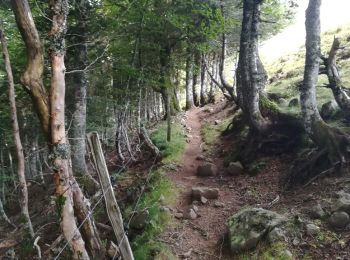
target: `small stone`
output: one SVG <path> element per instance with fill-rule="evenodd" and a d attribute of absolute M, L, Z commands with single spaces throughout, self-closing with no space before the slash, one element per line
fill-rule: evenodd
<path fill-rule="evenodd" d="M 317 226 L 313 224 L 307 224 L 306 227 L 306 233 L 310 236 L 314 236 L 318 234 L 320 230 L 321 229 Z"/>
<path fill-rule="evenodd" d="M 286 257 L 286 259 L 294 259 L 293 255 L 290 250 L 286 249 L 284 252 L 284 257 Z"/>
<path fill-rule="evenodd" d="M 203 161 L 207 160 L 206 159 L 204 155 L 200 155 L 196 157 L 196 160 Z"/>
<path fill-rule="evenodd" d="M 200 200 L 203 205 L 207 204 L 208 200 L 203 196 L 202 197 L 201 195 Z"/>
<path fill-rule="evenodd" d="M 183 213 L 179 212 L 178 212 L 174 214 L 175 218 L 180 219 L 184 218 L 183 217 Z"/>
<path fill-rule="evenodd" d="M 335 228 L 342 228 L 346 227 L 349 222 L 350 221 L 349 216 L 346 212 L 341 211 L 337 211 L 332 214 L 329 221 L 330 225 Z"/>
<path fill-rule="evenodd" d="M 310 208 L 309 213 L 310 217 L 316 219 L 320 219 L 324 217 L 325 215 L 325 213 L 321 205 L 318 202 L 318 204 Z"/>
<path fill-rule="evenodd" d="M 217 199 L 219 194 L 219 189 L 215 188 L 203 187 L 192 187 L 192 195 L 193 199 L 197 200 L 201 200 L 201 197 L 205 197 L 207 199 Z"/>
<path fill-rule="evenodd" d="M 165 212 L 169 214 L 171 213 L 171 209 L 167 207 L 163 206 L 160 208 L 163 212 Z"/>
<path fill-rule="evenodd" d="M 337 193 L 338 197 L 339 197 L 335 203 L 335 204 L 333 207 L 334 211 L 343 211 L 349 214 L 350 214 L 350 194 L 343 191 L 341 191 Z"/>
<path fill-rule="evenodd" d="M 192 220 L 197 218 L 197 214 L 196 213 L 193 209 L 189 209 L 189 210 L 185 216 L 187 219 L 192 219 Z"/>
<path fill-rule="evenodd" d="M 205 164 L 198 166 L 197 171 L 197 176 L 205 177 L 210 176 L 216 176 L 217 174 L 217 168 L 215 164 L 209 163 L 205 163 Z"/>
<path fill-rule="evenodd" d="M 192 205 L 192 209 L 197 213 L 199 210 L 198 206 L 194 205 Z"/>
<path fill-rule="evenodd" d="M 230 163 L 226 170 L 226 173 L 231 176 L 237 176 L 243 173 L 243 167 L 241 163 L 239 162 L 230 162 Z"/>
<path fill-rule="evenodd" d="M 186 142 L 189 143 L 192 141 L 190 139 L 186 139 Z"/>
<path fill-rule="evenodd" d="M 130 222 L 130 227 L 136 229 L 140 230 L 144 228 L 148 224 L 150 216 L 148 210 L 146 210 L 139 212 L 135 213 Z"/>
<path fill-rule="evenodd" d="M 214 207 L 219 208 L 221 208 L 225 206 L 225 204 L 221 202 L 217 201 L 215 201 L 214 206 Z"/>
<path fill-rule="evenodd" d="M 215 125 L 219 125 L 220 124 L 220 120 L 215 120 L 214 123 Z"/>
<path fill-rule="evenodd" d="M 300 243 L 300 242 L 299 238 L 295 237 L 292 242 L 292 243 L 294 246 L 298 246 Z"/>
<path fill-rule="evenodd" d="M 328 102 L 323 104 L 321 108 L 320 114 L 322 118 L 326 120 L 331 118 L 336 112 L 338 108 L 338 106 L 336 102 L 334 101 L 330 101 Z"/>

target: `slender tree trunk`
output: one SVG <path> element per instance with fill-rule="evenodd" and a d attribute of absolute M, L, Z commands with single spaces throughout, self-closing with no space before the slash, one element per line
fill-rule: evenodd
<path fill-rule="evenodd" d="M 192 54 L 189 47 L 187 47 L 186 67 L 186 109 L 187 110 L 188 110 L 192 108 L 194 104 L 193 101 L 192 80 L 193 76 L 193 71 Z"/>
<path fill-rule="evenodd" d="M 205 67 L 206 67 L 206 58 L 205 54 L 202 54 L 201 57 L 201 75 L 200 92 L 200 103 L 202 107 L 208 103 L 207 90 L 207 75 Z"/>
<path fill-rule="evenodd" d="M 9 86 L 9 99 L 11 111 L 11 120 L 14 142 L 16 150 L 17 160 L 17 173 L 19 180 L 19 200 L 21 209 L 21 213 L 26 222 L 27 227 L 26 228 L 32 238 L 34 238 L 34 232 L 32 224 L 30 219 L 28 207 L 28 193 L 25 175 L 24 170 L 24 156 L 23 149 L 20 137 L 18 121 L 17 116 L 17 111 L 15 97 L 15 93 L 13 77 L 12 71 L 9 54 L 5 37 L 1 29 L 0 30 L 0 36 L 3 53 L 4 57 L 5 67 L 7 75 Z"/>
<path fill-rule="evenodd" d="M 166 104 L 167 116 L 167 141 L 170 142 L 171 140 L 171 103 L 170 105 L 171 99 L 171 93 L 169 89 L 167 91 L 167 100 Z"/>
<path fill-rule="evenodd" d="M 321 0 L 310 0 L 308 8 L 306 12 L 306 55 L 304 77 L 303 85 L 301 91 L 301 107 L 303 115 L 305 128 L 308 134 L 312 136 L 314 132 L 312 127 L 317 123 L 322 121 L 317 108 L 316 91 L 316 87 L 318 80 L 320 52 L 320 12 Z"/>
<path fill-rule="evenodd" d="M 193 76 L 192 85 L 193 97 L 193 101 L 195 106 L 199 106 L 199 100 L 197 90 L 198 81 L 200 68 L 200 56 L 198 52 L 196 52 L 194 56 L 194 61 Z"/>

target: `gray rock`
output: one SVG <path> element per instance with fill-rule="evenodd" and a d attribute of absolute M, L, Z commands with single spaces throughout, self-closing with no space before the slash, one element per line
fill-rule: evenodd
<path fill-rule="evenodd" d="M 274 227 L 267 235 L 267 241 L 271 244 L 275 243 L 279 241 L 287 242 L 286 241 L 288 240 L 286 235 L 284 231 L 280 228 L 278 227 Z"/>
<path fill-rule="evenodd" d="M 221 121 L 219 120 L 215 120 L 214 123 L 214 125 L 219 125 Z"/>
<path fill-rule="evenodd" d="M 226 205 L 224 203 L 217 201 L 215 201 L 214 206 L 214 207 L 218 208 L 222 208 Z"/>
<path fill-rule="evenodd" d="M 192 205 L 192 209 L 197 213 L 199 210 L 198 206 L 194 205 Z"/>
<path fill-rule="evenodd" d="M 192 209 L 187 210 L 189 211 L 183 216 L 187 219 L 192 219 L 192 220 L 197 218 L 197 215 L 195 211 L 191 208 Z"/>
<path fill-rule="evenodd" d="M 306 227 L 306 233 L 310 236 L 314 236 L 318 234 L 320 230 L 321 229 L 317 226 L 313 224 L 307 224 Z"/>
<path fill-rule="evenodd" d="M 291 99 L 288 105 L 290 107 L 295 107 L 299 106 L 299 99 L 298 98 L 295 98 Z"/>
<path fill-rule="evenodd" d="M 286 249 L 284 252 L 284 257 L 286 257 L 286 259 L 294 259 L 293 255 L 290 250 Z"/>
<path fill-rule="evenodd" d="M 320 219 L 324 217 L 325 217 L 326 214 L 325 213 L 321 205 L 318 202 L 318 204 L 310 208 L 308 214 L 309 212 L 310 217 L 316 219 Z"/>
<path fill-rule="evenodd" d="M 229 228 L 230 247 L 232 252 L 234 253 L 255 248 L 258 242 L 271 230 L 285 223 L 286 221 L 285 217 L 274 212 L 260 208 L 252 208 L 250 209 L 245 209 L 239 212 L 230 218 L 228 222 Z"/>
<path fill-rule="evenodd" d="M 333 205 L 333 210 L 336 211 L 343 211 L 349 214 L 350 214 L 350 194 L 343 191 L 341 191 L 337 193 L 338 197 L 337 202 L 336 200 L 334 207 Z"/>
<path fill-rule="evenodd" d="M 207 160 L 205 159 L 207 158 L 203 155 L 200 155 L 196 157 L 196 160 L 203 161 Z"/>
<path fill-rule="evenodd" d="M 201 200 L 201 197 L 203 197 L 207 199 L 217 199 L 219 194 L 219 189 L 215 188 L 203 187 L 192 187 L 192 196 L 194 200 Z"/>
<path fill-rule="evenodd" d="M 148 209 L 143 211 L 135 213 L 130 222 L 130 227 L 135 229 L 140 230 L 144 228 L 149 223 L 150 217 Z"/>
<path fill-rule="evenodd" d="M 320 114 L 323 119 L 329 119 L 337 112 L 338 108 L 338 106 L 336 102 L 334 101 L 330 101 L 328 102 L 323 104 L 321 108 Z"/>
<path fill-rule="evenodd" d="M 217 174 L 217 168 L 215 164 L 210 163 L 206 163 L 198 167 L 197 170 L 197 176 L 205 177 L 208 176 L 216 176 Z"/>
<path fill-rule="evenodd" d="M 184 218 L 183 217 L 183 213 L 179 212 L 178 212 L 174 214 L 175 218 L 180 219 Z"/>
<path fill-rule="evenodd" d="M 345 228 L 348 224 L 350 220 L 349 215 L 345 212 L 341 211 L 337 211 L 332 214 L 329 220 L 329 223 L 332 227 L 337 228 Z"/>
<path fill-rule="evenodd" d="M 208 200 L 203 196 L 202 197 L 201 195 L 200 200 L 203 205 L 207 204 Z"/>
<path fill-rule="evenodd" d="M 243 169 L 244 169 L 241 163 L 239 162 L 230 162 L 230 163 L 226 170 L 226 173 L 231 176 L 237 176 L 243 173 Z"/>

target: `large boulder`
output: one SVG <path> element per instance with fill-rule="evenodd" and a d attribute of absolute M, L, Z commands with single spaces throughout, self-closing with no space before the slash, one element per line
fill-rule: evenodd
<path fill-rule="evenodd" d="M 232 252 L 234 253 L 255 248 L 258 243 L 262 238 L 266 236 L 275 228 L 280 226 L 288 220 L 283 216 L 275 212 L 259 208 L 249 208 L 241 211 L 230 218 L 228 222 L 229 228 L 230 247 Z"/>
<path fill-rule="evenodd" d="M 217 168 L 215 164 L 209 163 L 205 163 L 205 164 L 198 166 L 197 171 L 197 176 L 205 177 L 208 176 L 213 176 L 217 175 Z"/>
<path fill-rule="evenodd" d="M 210 199 L 217 199 L 219 195 L 219 189 L 215 188 L 203 187 L 192 187 L 192 196 L 194 200 L 202 201 L 201 198 Z"/>
<path fill-rule="evenodd" d="M 321 108 L 320 114 L 322 118 L 326 120 L 326 119 L 330 119 L 337 111 L 338 110 L 338 106 L 336 102 L 334 101 L 330 101 L 328 102 L 323 104 Z"/>

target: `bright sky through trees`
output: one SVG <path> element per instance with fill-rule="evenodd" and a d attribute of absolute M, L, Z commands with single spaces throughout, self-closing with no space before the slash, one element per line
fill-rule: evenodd
<path fill-rule="evenodd" d="M 261 53 L 265 61 L 266 60 L 273 60 L 278 58 L 284 54 L 295 50 L 304 44 L 305 40 L 305 28 L 304 24 L 305 20 L 305 11 L 307 7 L 308 1 L 306 0 L 298 0 L 299 7 L 297 12 L 296 19 L 294 24 L 290 26 L 282 32 L 264 43 L 261 49 Z M 323 0 L 321 10 L 321 27 L 322 31 L 328 30 L 345 24 L 350 23 L 350 17 L 349 13 L 350 7 L 350 0 Z"/>

